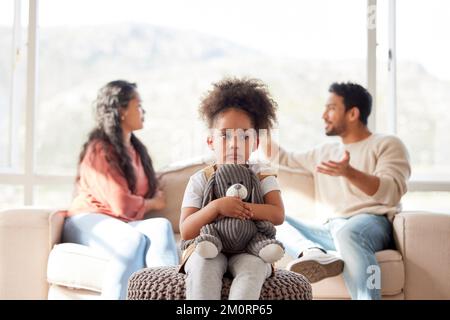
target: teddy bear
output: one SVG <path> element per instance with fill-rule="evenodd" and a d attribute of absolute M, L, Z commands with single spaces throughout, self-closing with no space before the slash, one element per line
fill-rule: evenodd
<path fill-rule="evenodd" d="M 284 254 L 284 248 L 281 242 L 275 239 L 276 229 L 271 221 L 263 220 L 242 219 L 224 216 L 219 216 L 213 222 L 202 227 L 199 234 L 195 239 L 184 241 L 181 247 L 186 248 L 195 241 L 195 251 L 201 256 L 205 258 L 213 258 L 217 256 L 219 252 L 233 254 L 246 252 L 258 256 L 264 261 L 268 263 L 272 263 L 282 258 Z M 204 193 L 202 208 L 215 199 L 227 196 L 239 196 L 244 202 L 263 204 L 264 202 L 259 179 L 252 170 L 245 165 L 235 164 L 224 164 L 218 168 L 210 177 L 207 183 Z"/>

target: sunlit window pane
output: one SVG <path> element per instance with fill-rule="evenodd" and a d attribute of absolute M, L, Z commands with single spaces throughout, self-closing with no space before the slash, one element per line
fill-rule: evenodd
<path fill-rule="evenodd" d="M 14 4 L 13 0 L 0 1 L 0 86 L 0 164 L 0 168 L 11 167 L 11 160 L 10 156 L 11 152 L 11 147 L 10 143 L 11 139 L 10 118 L 10 109 L 12 69 L 12 56 L 13 32 Z"/>
<path fill-rule="evenodd" d="M 28 1 L 22 0 L 6 0 L 0 2 L 0 117 L 0 172 L 9 172 L 20 173 L 24 171 L 24 155 L 25 117 L 23 111 L 25 107 L 26 97 L 26 74 L 28 11 Z M 21 13 L 18 21 L 14 22 L 14 19 L 16 10 Z M 15 22 L 17 27 L 13 27 Z"/>
<path fill-rule="evenodd" d="M 418 0 L 399 0 L 397 4 L 397 8 L 398 88 L 398 132 L 400 136 L 406 143 L 409 149 L 413 166 L 413 176 L 427 178 L 450 179 L 450 136 L 449 132 L 450 120 L 449 106 L 450 96 L 450 46 L 447 40 L 450 29 L 450 22 L 448 18 L 450 3 L 445 0 L 432 0 L 428 1 Z"/>
<path fill-rule="evenodd" d="M 259 78 L 266 82 L 279 105 L 280 141 L 285 147 L 298 150 L 313 146 L 325 139 L 321 117 L 330 82 L 353 80 L 365 85 L 366 27 L 366 2 L 357 0 L 339 2 L 327 0 L 312 1 L 232 1 L 222 2 L 200 1 L 129 1 L 124 11 L 122 2 L 102 1 L 86 1 L 66 2 L 46 0 L 41 2 L 40 55 L 40 96 L 36 125 L 36 167 L 38 172 L 74 174 L 79 151 L 88 131 L 93 125 L 91 103 L 100 87 L 110 80 L 121 79 L 137 82 L 144 106 L 147 111 L 145 129 L 136 133 L 145 141 L 158 169 L 172 162 L 198 156 L 207 152 L 204 127 L 198 116 L 197 108 L 202 95 L 211 88 L 211 84 L 225 76 L 247 76 Z"/>
<path fill-rule="evenodd" d="M 64 209 L 69 207 L 72 199 L 74 186 L 69 184 L 60 185 L 54 184 L 56 185 L 42 185 L 34 187 L 34 204 L 40 206 L 49 206 L 56 207 Z"/>
<path fill-rule="evenodd" d="M 0 210 L 15 207 L 21 206 L 23 205 L 24 197 L 24 189 L 22 186 L 10 185 L 0 185 Z"/>

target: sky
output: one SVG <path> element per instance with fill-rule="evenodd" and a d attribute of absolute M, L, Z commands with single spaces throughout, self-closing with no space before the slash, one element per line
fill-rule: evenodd
<path fill-rule="evenodd" d="M 186 30 L 192 30 L 224 38 L 245 46 L 260 50 L 268 54 L 306 59 L 341 59 L 366 58 L 366 0 L 233 0 L 222 1 L 212 0 L 43 0 L 39 0 L 39 23 L 42 28 L 62 26 L 97 25 L 129 22 L 150 24 Z M 439 77 L 450 81 L 450 45 L 447 39 L 450 32 L 450 0 L 397 0 L 397 20 L 398 58 L 421 62 L 428 71 Z M 0 25 L 10 25 L 12 20 L 11 14 L 14 0 L 0 0 Z M 387 21 L 387 0 L 378 0 L 379 6 L 378 19 L 379 23 Z M 384 48 L 387 41 L 387 28 L 383 26 L 378 29 L 380 48 Z M 386 56 L 384 52 L 378 55 Z"/>

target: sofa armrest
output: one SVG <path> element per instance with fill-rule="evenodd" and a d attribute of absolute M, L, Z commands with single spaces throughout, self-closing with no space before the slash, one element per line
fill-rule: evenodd
<path fill-rule="evenodd" d="M 62 233 L 65 219 L 67 211 L 59 210 L 57 211 L 53 211 L 49 216 L 49 226 L 50 230 L 49 239 L 49 249 L 52 250 L 55 244 L 57 244 L 61 243 L 62 237 Z"/>
<path fill-rule="evenodd" d="M 0 211 L 0 299 L 47 299 L 48 287 L 46 276 L 47 262 L 49 253 L 52 246 L 53 242 L 57 240 L 62 229 L 61 216 L 52 214 L 55 210 L 43 208 L 27 207 Z"/>
<path fill-rule="evenodd" d="M 394 221 L 394 235 L 398 249 L 402 254 L 405 266 L 405 299 L 450 299 L 450 214 L 440 214 L 428 212 L 417 212 L 403 212 L 395 216 Z"/>

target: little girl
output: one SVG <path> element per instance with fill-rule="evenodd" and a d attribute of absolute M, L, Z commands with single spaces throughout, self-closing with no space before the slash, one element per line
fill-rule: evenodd
<path fill-rule="evenodd" d="M 279 186 L 274 175 L 264 176 L 259 164 L 249 164 L 250 154 L 258 148 L 258 130 L 263 129 L 270 130 L 276 119 L 276 104 L 271 97 L 266 87 L 262 82 L 252 79 L 233 79 L 220 80 L 201 102 L 200 113 L 211 130 L 206 142 L 215 155 L 215 164 L 207 170 L 200 170 L 191 177 L 186 188 L 181 209 L 180 232 L 183 240 L 189 240 L 198 236 L 202 227 L 212 222 L 220 215 L 244 219 L 267 220 L 278 226 L 284 222 L 284 209 Z M 229 300 L 258 300 L 264 280 L 272 273 L 271 264 L 265 262 L 259 257 L 246 253 L 227 255 L 220 253 L 215 258 L 205 259 L 196 252 L 195 244 L 184 250 L 181 271 L 187 273 L 186 288 L 186 298 L 200 300 L 221 299 L 222 277 L 228 270 L 234 278 L 229 293 Z M 226 163 L 246 164 L 259 176 L 265 204 L 252 204 L 244 202 L 239 197 L 226 197 L 214 200 L 202 208 L 203 193 L 207 184 L 209 171 Z"/>

